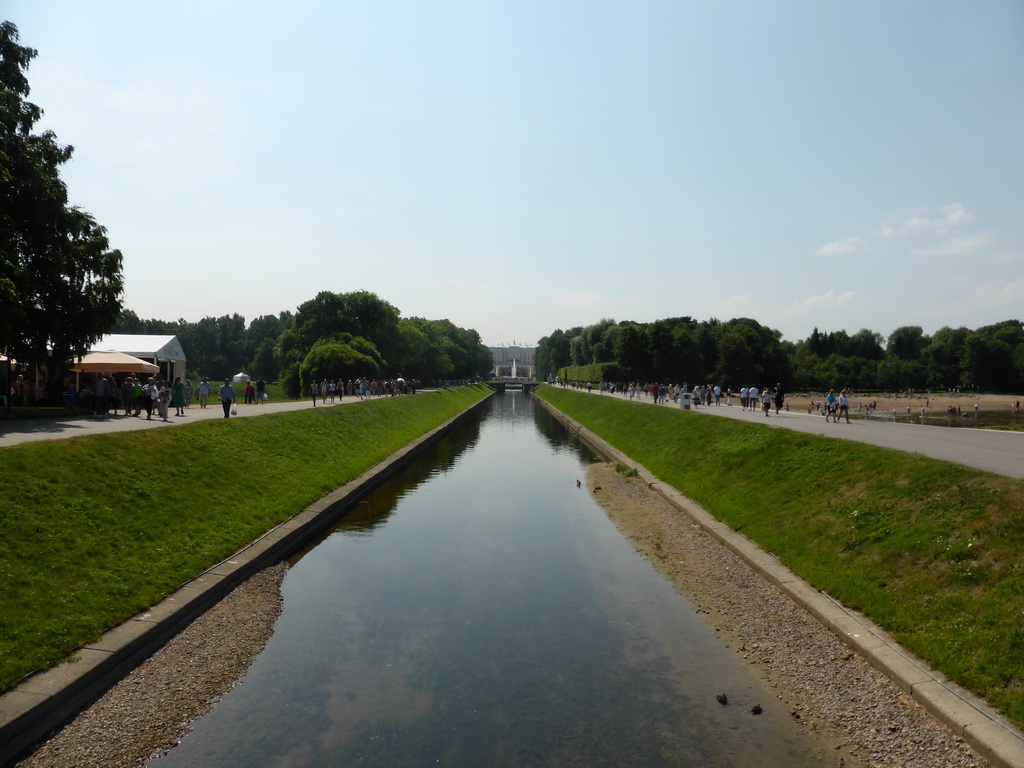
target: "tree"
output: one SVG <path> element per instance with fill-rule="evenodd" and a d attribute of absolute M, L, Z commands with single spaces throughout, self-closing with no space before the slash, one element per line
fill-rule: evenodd
<path fill-rule="evenodd" d="M 885 351 L 883 345 L 884 340 L 881 334 L 866 329 L 862 329 L 849 339 L 848 355 L 866 360 L 881 361 L 885 356 Z"/>
<path fill-rule="evenodd" d="M 58 169 L 70 159 L 74 148 L 59 144 L 53 132 L 32 133 L 43 113 L 39 107 L 25 100 L 30 90 L 25 72 L 38 51 L 19 44 L 18 28 L 8 21 L 0 24 L 0 292 L 6 311 L 0 315 L 0 340 L 16 357 L 40 361 L 51 357 L 54 368 L 60 369 L 72 354 L 84 352 L 113 327 L 120 311 L 123 285 L 121 252 L 110 249 L 105 229 L 88 214 L 68 205 L 66 188 Z"/>
<path fill-rule="evenodd" d="M 928 345 L 929 341 L 928 337 L 924 335 L 923 330 L 920 326 L 904 326 L 894 330 L 888 340 L 887 351 L 902 360 L 919 360 L 923 349 Z"/>
<path fill-rule="evenodd" d="M 966 327 L 957 328 L 943 327 L 933 335 L 929 344 L 922 352 L 922 358 L 927 370 L 927 383 L 929 387 L 947 390 L 961 386 L 961 375 L 960 364 L 964 343 L 970 332 Z"/>
<path fill-rule="evenodd" d="M 373 344 L 363 339 L 356 339 L 350 336 L 347 340 L 329 340 L 317 342 L 306 355 L 300 366 L 300 386 L 302 392 L 307 392 L 312 381 L 335 380 L 353 380 L 362 376 L 376 377 L 380 371 L 380 358 Z"/>
<path fill-rule="evenodd" d="M 631 324 L 619 328 L 614 338 L 613 345 L 614 360 L 622 369 L 625 375 L 632 379 L 646 380 L 649 378 L 650 360 L 644 342 L 643 335 L 636 325 Z"/>

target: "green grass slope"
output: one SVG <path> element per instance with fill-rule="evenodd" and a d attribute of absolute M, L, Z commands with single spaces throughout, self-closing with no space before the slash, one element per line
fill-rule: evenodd
<path fill-rule="evenodd" d="M 0 505 L 0 688 L 10 685 L 29 672 L 57 664 L 79 646 L 159 601 L 174 589 L 417 438 L 487 396 L 491 390 L 481 386 L 343 406 L 228 420 L 217 419 L 163 429 L 76 438 L 0 448 L 7 498 Z"/>
<path fill-rule="evenodd" d="M 537 394 L 651 470 L 657 476 L 772 553 L 796 573 L 850 607 L 862 611 L 918 656 L 979 696 L 984 697 L 1020 725 L 1024 720 L 1024 482 L 918 456 L 856 443 L 695 414 L 675 408 L 642 405 L 545 386 Z"/>

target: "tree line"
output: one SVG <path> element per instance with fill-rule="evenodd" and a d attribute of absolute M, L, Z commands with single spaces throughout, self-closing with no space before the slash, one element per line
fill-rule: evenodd
<path fill-rule="evenodd" d="M 310 381 L 384 377 L 436 382 L 486 375 L 492 367 L 492 357 L 475 330 L 458 327 L 446 319 L 403 318 L 395 306 L 367 291 L 336 293 L 324 291 L 299 306 L 296 311 L 258 317 L 246 326 L 245 318 L 237 314 L 203 318 L 197 322 L 142 319 L 132 310 L 124 310 L 112 331 L 116 333 L 176 335 L 186 355 L 189 374 L 223 378 L 241 371 L 272 381 L 279 381 L 293 398 L 307 390 Z"/>
<path fill-rule="evenodd" d="M 822 390 L 847 386 L 866 391 L 959 390 L 1017 393 L 1024 391 L 1024 322 L 1009 320 L 975 329 L 944 327 L 928 336 L 919 325 L 896 328 L 888 337 L 865 328 L 850 336 L 846 331 L 820 332 L 816 327 L 808 338 L 795 342 L 783 341 L 781 333 L 749 318 L 697 321 L 689 316 L 642 323 L 605 319 L 593 325 L 556 331 L 540 340 L 534 359 L 538 379 L 555 376 L 613 381 L 712 383 L 736 389 L 744 385 L 773 386 L 779 382 L 786 390 Z"/>

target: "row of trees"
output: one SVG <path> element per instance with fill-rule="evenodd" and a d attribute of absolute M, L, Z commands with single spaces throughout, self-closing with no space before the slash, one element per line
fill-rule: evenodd
<path fill-rule="evenodd" d="M 8 21 L 0 23 L 0 306 L 0 347 L 17 359 L 42 361 L 51 357 L 59 362 L 87 349 L 113 325 L 121 308 L 123 285 L 121 252 L 110 249 L 105 230 L 89 214 L 69 204 L 66 185 L 60 177 L 60 168 L 72 157 L 73 147 L 60 144 L 53 132 L 34 133 L 35 127 L 44 112 L 26 99 L 30 92 L 26 71 L 37 50 L 20 45 L 17 27 Z"/>
<path fill-rule="evenodd" d="M 818 390 L 841 386 L 883 391 L 964 389 L 1015 393 L 1024 391 L 1024 323 L 1014 319 L 975 329 L 944 327 L 929 337 L 918 325 L 898 328 L 887 337 L 866 328 L 851 336 L 844 331 L 823 333 L 815 329 L 809 338 L 793 343 L 783 340 L 780 332 L 748 318 L 700 321 L 685 316 L 646 323 L 603 321 L 589 326 L 556 331 L 540 340 L 534 361 L 539 379 L 554 375 L 573 377 L 573 367 L 602 365 L 603 379 L 697 383 L 711 382 L 736 388 L 745 385 L 771 386 L 778 382 L 790 390 Z"/>
<path fill-rule="evenodd" d="M 399 376 L 424 381 L 440 381 L 485 375 L 492 367 L 491 355 L 475 330 L 460 328 L 449 321 L 401 317 L 397 308 L 370 292 L 333 293 L 324 291 L 298 307 L 297 311 L 257 317 L 248 327 L 242 315 L 203 318 L 200 322 L 143 320 L 130 310 L 123 311 L 113 332 L 119 333 L 176 335 L 188 357 L 188 371 L 220 378 L 243 370 L 252 375 L 280 381 L 292 396 L 299 396 L 312 380 Z"/>

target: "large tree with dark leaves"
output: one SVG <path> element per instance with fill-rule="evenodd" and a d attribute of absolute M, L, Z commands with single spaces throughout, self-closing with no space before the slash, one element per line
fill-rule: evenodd
<path fill-rule="evenodd" d="M 25 72 L 38 51 L 19 44 L 18 28 L 8 21 L 0 25 L 0 307 L 0 343 L 17 358 L 42 362 L 48 358 L 57 369 L 73 354 L 83 352 L 112 327 L 120 311 L 123 286 L 121 253 L 110 249 L 105 229 L 88 214 L 68 204 L 66 187 L 58 171 L 71 157 L 73 147 L 59 144 L 53 132 L 33 133 L 43 110 L 26 100 L 30 90 Z"/>

